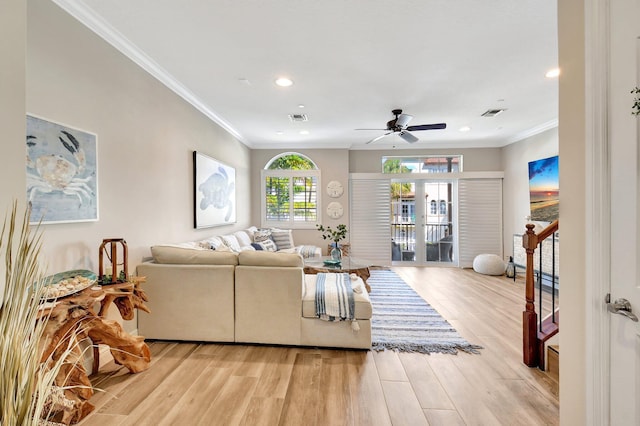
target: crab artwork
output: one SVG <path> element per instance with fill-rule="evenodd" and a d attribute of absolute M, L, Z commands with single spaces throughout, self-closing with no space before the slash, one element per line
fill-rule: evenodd
<path fill-rule="evenodd" d="M 51 193 L 56 192 L 77 197 L 81 205 L 90 198 L 93 192 L 87 183 L 94 177 L 81 177 L 85 170 L 86 162 L 85 154 L 77 138 L 67 131 L 61 129 L 58 141 L 71 155 L 74 160 L 73 162 L 59 154 L 48 154 L 39 156 L 34 159 L 30 157 L 29 150 L 39 142 L 37 136 L 27 135 L 26 140 L 28 153 L 27 158 L 27 190 L 28 200 L 31 204 L 39 193 Z"/>
<path fill-rule="evenodd" d="M 210 206 L 221 210 L 226 209 L 226 213 L 224 218 L 225 222 L 229 221 L 232 215 L 234 206 L 231 197 L 235 188 L 234 182 L 230 182 L 227 174 L 223 167 L 218 167 L 218 171 L 210 175 L 203 183 L 199 185 L 198 190 L 202 193 L 203 197 L 200 203 L 200 209 L 205 210 Z"/>

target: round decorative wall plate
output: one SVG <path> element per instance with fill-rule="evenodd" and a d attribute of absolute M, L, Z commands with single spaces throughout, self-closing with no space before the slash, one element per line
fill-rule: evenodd
<path fill-rule="evenodd" d="M 331 181 L 327 184 L 326 191 L 329 196 L 333 198 L 337 198 L 343 195 L 344 191 L 343 185 L 338 181 L 334 180 L 332 181 Z"/>
<path fill-rule="evenodd" d="M 338 202 L 334 201 L 334 202 L 329 203 L 326 210 L 329 217 L 333 219 L 338 219 L 343 216 L 344 211 L 343 210 L 343 206 Z"/>

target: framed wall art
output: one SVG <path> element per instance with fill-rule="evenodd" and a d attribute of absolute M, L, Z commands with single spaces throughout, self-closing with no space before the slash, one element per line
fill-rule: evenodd
<path fill-rule="evenodd" d="M 194 160 L 194 212 L 194 228 L 201 228 L 211 227 L 234 223 L 236 222 L 236 198 L 235 185 L 236 173 L 234 168 L 194 150 L 193 156 Z"/>
<path fill-rule="evenodd" d="M 97 141 L 97 135 L 92 133 L 27 114 L 26 131 L 26 163 L 27 201 L 31 208 L 30 223 L 40 222 L 44 224 L 93 221 L 98 221 Z"/>
<path fill-rule="evenodd" d="M 528 163 L 529 177 L 530 203 L 531 221 L 552 222 L 559 218 L 559 157 L 556 156 L 534 161 Z"/>

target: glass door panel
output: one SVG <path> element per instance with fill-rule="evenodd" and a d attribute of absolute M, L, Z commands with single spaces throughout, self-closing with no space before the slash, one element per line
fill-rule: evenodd
<path fill-rule="evenodd" d="M 453 244 L 455 237 L 454 233 L 453 212 L 453 182 L 441 181 L 427 181 L 423 183 L 424 189 L 424 201 L 425 219 L 423 224 L 424 230 L 424 262 L 453 263 Z"/>
<path fill-rule="evenodd" d="M 416 241 L 421 241 L 416 234 L 416 217 L 418 217 L 416 210 L 416 184 L 413 182 L 401 181 L 394 181 L 390 184 L 391 216 L 390 220 L 391 226 L 392 262 L 416 262 Z"/>

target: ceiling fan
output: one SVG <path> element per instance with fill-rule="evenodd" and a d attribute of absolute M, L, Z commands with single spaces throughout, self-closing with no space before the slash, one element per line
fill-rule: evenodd
<path fill-rule="evenodd" d="M 435 130 L 440 129 L 446 129 L 446 123 L 427 124 L 421 125 L 408 126 L 409 121 L 414 117 L 412 115 L 404 114 L 402 113 L 402 109 L 395 109 L 391 111 L 395 116 L 395 118 L 387 122 L 387 129 L 355 129 L 358 130 L 386 130 L 387 132 L 382 135 L 372 139 L 365 143 L 368 144 L 376 141 L 395 132 L 408 143 L 416 143 L 419 139 L 411 133 L 409 131 Z"/>

